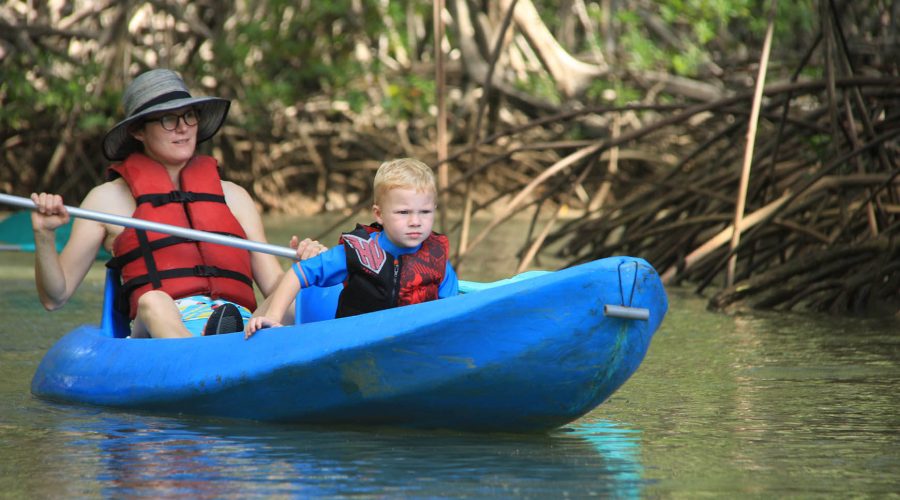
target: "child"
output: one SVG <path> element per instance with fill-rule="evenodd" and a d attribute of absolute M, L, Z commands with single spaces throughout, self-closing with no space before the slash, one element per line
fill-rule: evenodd
<path fill-rule="evenodd" d="M 264 315 L 254 317 L 248 321 L 244 336 L 248 338 L 260 328 L 282 325 L 278 322 L 302 288 L 345 283 L 338 302 L 336 317 L 344 317 L 458 295 L 458 279 L 449 261 L 449 242 L 446 236 L 432 232 L 436 205 L 436 186 L 432 169 L 418 160 L 406 158 L 383 163 L 375 174 L 373 211 L 376 223 L 368 227 L 360 225 L 353 231 L 342 235 L 341 244 L 326 252 L 294 264 L 291 272 L 285 273 L 275 291 Z"/>

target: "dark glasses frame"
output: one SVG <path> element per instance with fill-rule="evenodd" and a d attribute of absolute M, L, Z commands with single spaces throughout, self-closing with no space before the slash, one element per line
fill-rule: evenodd
<path fill-rule="evenodd" d="M 172 113 L 168 113 L 158 117 L 144 120 L 144 123 L 159 122 L 163 129 L 169 131 L 173 131 L 177 129 L 180 120 L 184 122 L 187 127 L 197 126 L 199 122 L 200 111 L 194 108 L 191 108 L 180 114 Z"/>

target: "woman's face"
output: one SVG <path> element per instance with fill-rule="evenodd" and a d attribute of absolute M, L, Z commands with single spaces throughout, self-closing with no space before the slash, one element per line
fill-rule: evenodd
<path fill-rule="evenodd" d="M 168 167 L 177 168 L 183 167 L 195 154 L 197 133 L 198 128 L 196 110 L 190 107 L 187 107 L 152 115 L 144 121 L 143 126 L 135 130 L 132 135 L 144 144 L 144 154 Z M 174 130 L 167 130 L 164 125 L 171 127 L 174 122 Z M 188 125 L 189 121 L 194 125 Z"/>

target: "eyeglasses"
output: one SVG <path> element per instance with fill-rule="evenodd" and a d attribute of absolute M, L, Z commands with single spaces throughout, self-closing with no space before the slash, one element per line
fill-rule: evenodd
<path fill-rule="evenodd" d="M 199 111 L 193 109 L 189 109 L 180 115 L 172 113 L 166 114 L 159 117 L 145 120 L 145 123 L 154 122 L 158 121 L 163 128 L 168 131 L 174 131 L 178 126 L 179 120 L 183 120 L 187 127 L 192 127 L 198 125 Z"/>

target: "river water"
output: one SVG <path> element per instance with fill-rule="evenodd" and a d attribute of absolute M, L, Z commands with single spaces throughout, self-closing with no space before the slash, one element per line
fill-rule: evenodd
<path fill-rule="evenodd" d="M 843 319 L 810 315 L 758 313 L 730 316 L 707 312 L 704 300 L 684 290 L 670 289 L 670 310 L 640 369 L 613 397 L 580 420 L 543 435 L 473 434 L 385 429 L 315 428 L 127 413 L 50 403 L 32 397 L 29 382 L 44 352 L 73 326 L 99 320 L 103 268 L 98 263 L 69 305 L 53 314 L 42 311 L 34 291 L 31 254 L 0 253 L 0 434 L 0 496 L 13 498 L 132 497 L 216 498 L 346 496 L 361 498 L 410 497 L 612 497 L 755 498 L 788 497 L 886 497 L 900 494 L 900 319 Z M 512 266 L 495 247 L 459 272 L 464 280 L 495 279 L 511 271 Z M 312 229 L 286 220 L 270 220 L 271 241 Z"/>

